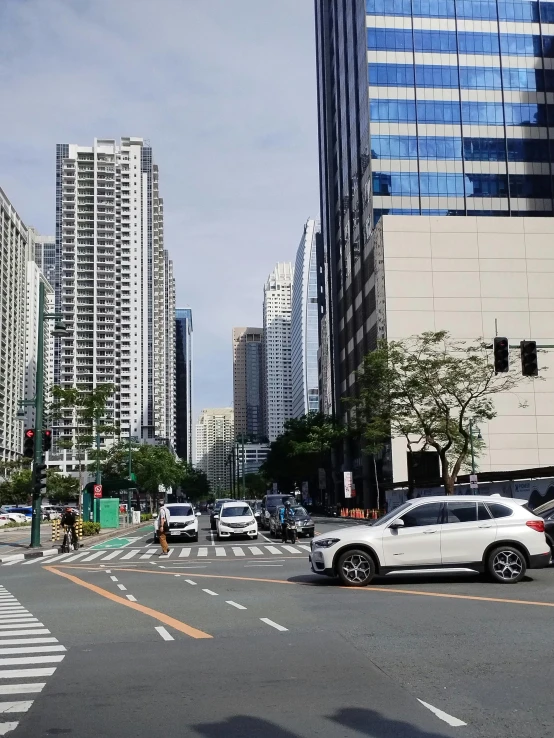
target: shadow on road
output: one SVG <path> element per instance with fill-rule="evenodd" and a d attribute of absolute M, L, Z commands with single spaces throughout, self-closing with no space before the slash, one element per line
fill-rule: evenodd
<path fill-rule="evenodd" d="M 238 715 L 221 722 L 198 724 L 192 726 L 199 734 L 208 738 L 298 738 L 298 734 L 292 733 L 269 721 L 255 717 Z"/>
<path fill-rule="evenodd" d="M 447 738 L 451 733 L 438 732 L 423 730 L 408 722 L 391 719 L 373 710 L 360 708 L 343 708 L 328 718 L 334 722 L 372 738 Z"/>

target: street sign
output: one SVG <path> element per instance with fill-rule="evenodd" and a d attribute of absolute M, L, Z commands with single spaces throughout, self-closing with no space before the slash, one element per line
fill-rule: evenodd
<path fill-rule="evenodd" d="M 102 498 L 102 486 L 101 484 L 97 484 L 93 486 L 94 499 L 95 498 Z"/>
<path fill-rule="evenodd" d="M 326 488 L 326 472 L 324 468 L 318 468 L 318 486 L 319 490 L 325 490 Z"/>
<path fill-rule="evenodd" d="M 470 477 L 470 489 L 478 489 L 478 478 L 476 474 L 471 474 Z"/>
<path fill-rule="evenodd" d="M 344 472 L 344 496 L 348 499 L 352 497 L 353 476 L 351 472 Z"/>

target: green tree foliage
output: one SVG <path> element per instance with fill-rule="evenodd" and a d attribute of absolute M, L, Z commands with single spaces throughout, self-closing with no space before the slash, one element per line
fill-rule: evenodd
<path fill-rule="evenodd" d="M 404 437 L 409 448 L 431 448 L 437 451 L 440 459 L 442 480 L 447 494 L 454 493 L 454 485 L 462 467 L 467 461 L 470 443 L 469 420 L 477 424 L 495 418 L 494 395 L 512 391 L 524 380 L 517 371 L 496 375 L 490 349 L 480 340 L 470 342 L 455 340 L 445 331 L 424 333 L 402 341 L 381 342 L 376 350 L 368 354 L 358 375 L 358 396 L 350 402 L 352 428 L 364 438 L 366 453 L 376 453 L 388 443 L 391 437 Z M 474 440 L 477 454 L 482 447 L 482 441 Z"/>
<path fill-rule="evenodd" d="M 0 485 L 0 505 L 6 505 L 28 504 L 27 503 L 32 493 L 32 473 L 30 469 L 21 469 L 23 470 L 13 472 L 9 478 Z"/>
<path fill-rule="evenodd" d="M 63 475 L 51 469 L 47 470 L 46 485 L 46 495 L 51 502 L 67 502 L 79 499 L 79 481 L 74 477 Z"/>
<path fill-rule="evenodd" d="M 210 492 L 210 485 L 207 476 L 202 470 L 196 469 L 189 463 L 181 461 L 182 471 L 182 475 L 179 483 L 182 492 L 190 501 L 195 501 L 209 498 Z"/>
<path fill-rule="evenodd" d="M 246 495 L 246 499 L 261 499 L 266 493 L 268 486 L 265 477 L 261 474 L 251 473 L 245 475 Z M 239 488 L 242 481 L 239 480 Z"/>

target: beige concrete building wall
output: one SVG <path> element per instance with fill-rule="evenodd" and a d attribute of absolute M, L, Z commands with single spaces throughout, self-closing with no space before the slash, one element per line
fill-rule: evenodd
<path fill-rule="evenodd" d="M 493 340 L 496 320 L 499 335 L 508 337 L 511 345 L 518 345 L 522 339 L 534 339 L 540 344 L 554 344 L 554 220 L 549 218 L 384 216 L 373 233 L 376 262 L 377 317 L 380 335 L 391 339 L 399 339 L 428 330 L 447 330 L 456 338 Z M 539 354 L 539 371 L 542 381 L 524 381 L 516 391 L 496 397 L 497 417 L 479 428 L 487 446 L 479 460 L 479 469 L 483 471 L 503 470 L 554 465 L 554 349 Z M 406 479 L 405 441 L 398 439 L 393 444 L 394 480 Z M 510 364 L 520 370 L 519 350 L 511 350 Z"/>

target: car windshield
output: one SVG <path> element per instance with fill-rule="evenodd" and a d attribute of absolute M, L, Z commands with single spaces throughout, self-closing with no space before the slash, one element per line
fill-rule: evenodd
<path fill-rule="evenodd" d="M 251 515 L 251 509 L 247 506 L 231 506 L 233 507 L 224 508 L 222 511 L 222 517 L 232 517 L 247 516 Z"/>
<path fill-rule="evenodd" d="M 214 506 L 214 510 L 220 510 L 222 506 L 225 502 L 228 502 L 228 500 L 219 500 L 218 502 L 217 500 Z"/>
<path fill-rule="evenodd" d="M 377 520 L 371 525 L 376 526 L 382 525 L 387 523 L 394 517 L 399 513 L 407 509 L 411 506 L 411 502 L 406 502 L 396 508 Z"/>
<path fill-rule="evenodd" d="M 297 517 L 307 517 L 309 516 L 307 512 L 304 507 L 300 506 L 293 506 L 292 509 Z"/>
<path fill-rule="evenodd" d="M 192 508 L 190 506 L 182 505 L 180 506 L 174 506 L 168 507 L 168 511 L 171 516 L 192 516 L 193 514 Z"/>

